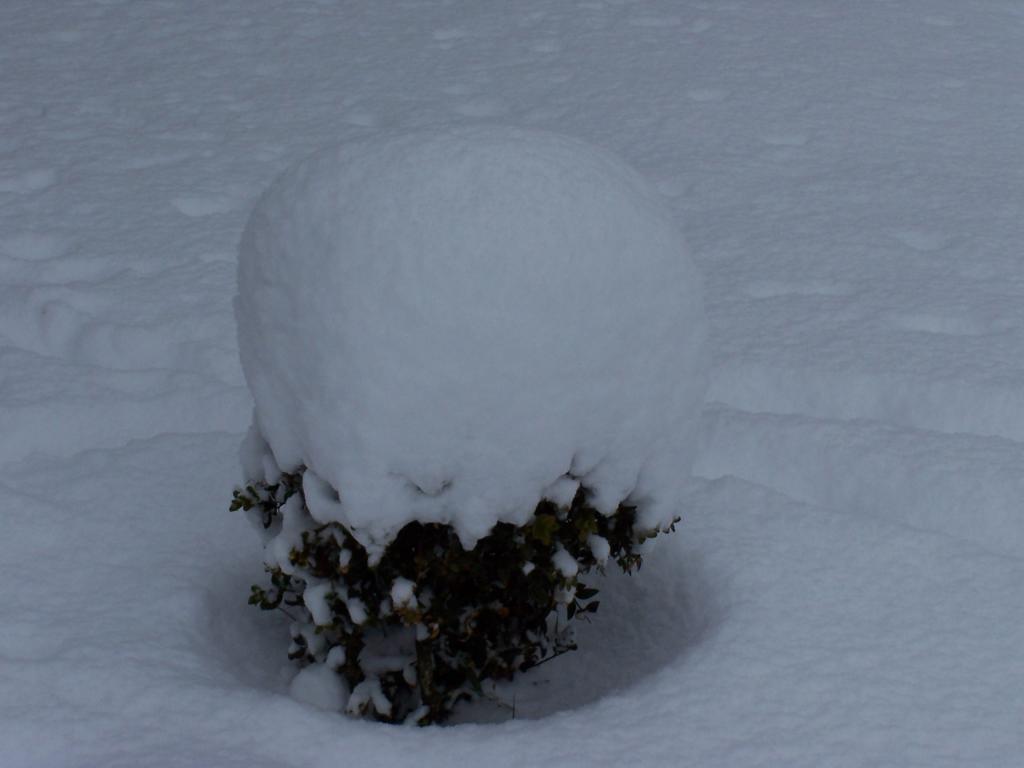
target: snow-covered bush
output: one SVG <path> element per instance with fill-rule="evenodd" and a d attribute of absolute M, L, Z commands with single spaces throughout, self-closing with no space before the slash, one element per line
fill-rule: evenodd
<path fill-rule="evenodd" d="M 580 577 L 610 558 L 629 570 L 640 563 L 639 542 L 673 526 L 694 449 L 696 424 L 706 383 L 705 332 L 700 282 L 679 234 L 655 192 L 627 166 L 601 150 L 561 136 L 506 128 L 477 128 L 386 137 L 324 150 L 282 175 L 258 202 L 241 240 L 236 308 L 242 364 L 255 400 L 254 426 L 242 452 L 247 483 L 232 505 L 247 509 L 265 535 L 270 588 L 254 588 L 253 603 L 290 610 L 294 618 L 292 656 L 309 666 L 296 680 L 301 691 L 328 688 L 327 705 L 395 720 L 435 721 L 446 716 L 457 699 L 571 647 L 564 621 L 597 607 Z"/>

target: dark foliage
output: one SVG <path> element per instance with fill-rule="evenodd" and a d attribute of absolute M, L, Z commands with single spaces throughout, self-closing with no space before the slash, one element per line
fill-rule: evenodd
<path fill-rule="evenodd" d="M 612 559 L 627 573 L 641 567 L 640 543 L 660 531 L 636 531 L 636 508 L 622 504 L 614 515 L 604 516 L 587 503 L 587 493 L 582 487 L 567 508 L 542 500 L 530 521 L 522 527 L 500 522 L 470 550 L 465 550 L 451 525 L 413 522 L 404 526 L 375 562 L 344 525 L 316 523 L 306 512 L 301 471 L 283 475 L 275 484 L 255 483 L 235 491 L 232 510 L 242 509 L 272 538 L 280 533 L 283 517 L 296 508 L 303 524 L 299 535 L 292 534 L 286 562 L 267 565 L 270 586 L 253 586 L 249 602 L 266 610 L 282 609 L 293 618 L 291 658 L 301 663 L 328 663 L 343 677 L 352 692 L 347 711 L 389 722 L 413 721 L 422 724 L 444 721 L 458 701 L 481 695 L 486 681 L 510 680 L 514 675 L 575 648 L 568 620 L 597 611 L 596 591 L 580 579 Z M 310 610 L 308 586 L 319 585 L 320 610 Z"/>

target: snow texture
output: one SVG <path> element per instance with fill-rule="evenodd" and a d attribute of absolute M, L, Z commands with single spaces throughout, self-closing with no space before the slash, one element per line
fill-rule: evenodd
<path fill-rule="evenodd" d="M 70 2 L 0 2 L 0 450 L 5 598 L 0 605 L 0 762 L 4 768 L 317 768 L 331 766 L 693 766 L 701 768 L 1014 768 L 1024 754 L 1024 352 L 1024 145 L 1023 141 L 1024 13 L 1016 0 L 902 0 L 898 2 L 621 0 L 414 3 Z M 239 365 L 233 313 L 238 239 L 259 193 L 279 174 L 324 144 L 484 122 L 549 130 L 607 148 L 655 184 L 704 277 L 711 363 L 709 398 L 680 524 L 632 578 L 608 575 L 592 623 L 577 622 L 579 650 L 542 665 L 490 701 L 460 711 L 453 728 L 388 728 L 308 706 L 286 663 L 288 617 L 247 607 L 248 586 L 262 578 L 259 548 L 243 515 L 225 512 L 253 406 Z M 275 472 L 255 438 L 249 446 L 259 472 Z"/>
<path fill-rule="evenodd" d="M 318 625 L 328 625 L 332 623 L 333 615 L 327 600 L 328 595 L 335 591 L 329 582 L 307 584 L 302 596 L 304 604 L 309 611 L 314 623 Z"/>
<path fill-rule="evenodd" d="M 255 422 L 279 466 L 289 472 L 300 466 L 332 487 L 337 503 L 310 505 L 316 520 L 341 522 L 369 545 L 382 545 L 410 520 L 452 523 L 467 547 L 501 521 L 523 524 L 547 493 L 564 498 L 566 480 L 586 484 L 599 511 L 610 515 L 625 499 L 640 504 L 642 525 L 650 528 L 671 524 L 693 458 L 699 414 L 707 384 L 706 328 L 700 279 L 663 200 L 641 177 L 607 152 L 552 133 L 490 127 L 391 136 L 342 144 L 316 153 L 282 175 L 258 202 L 241 241 L 236 308 L 241 361 L 256 403 Z"/>
<path fill-rule="evenodd" d="M 571 578 L 577 575 L 579 568 L 578 564 L 571 554 L 562 547 L 558 547 L 552 557 L 552 563 L 557 570 L 566 578 Z"/>
<path fill-rule="evenodd" d="M 292 680 L 289 687 L 289 693 L 296 700 L 319 709 L 336 712 L 344 710 L 349 701 L 349 692 L 343 678 L 328 664 L 312 664 L 301 669 Z"/>
<path fill-rule="evenodd" d="M 408 608 L 415 609 L 417 606 L 417 601 L 414 590 L 415 586 L 410 580 L 400 577 L 395 579 L 390 590 L 390 598 L 394 606 L 400 608 Z"/>

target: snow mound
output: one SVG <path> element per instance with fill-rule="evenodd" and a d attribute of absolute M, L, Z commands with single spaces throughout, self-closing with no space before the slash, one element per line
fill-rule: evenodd
<path fill-rule="evenodd" d="M 289 692 L 293 698 L 316 708 L 331 711 L 341 711 L 346 705 L 350 695 L 343 677 L 326 664 L 312 664 L 300 670 L 290 683 Z"/>
<path fill-rule="evenodd" d="M 241 240 L 236 314 L 242 364 L 255 401 L 253 446 L 268 445 L 274 460 L 242 457 L 251 478 L 304 466 L 311 513 L 322 522 L 341 521 L 368 545 L 380 546 L 409 521 L 450 522 L 470 545 L 500 521 L 523 524 L 542 497 L 568 496 L 579 481 L 594 492 L 594 506 L 609 514 L 625 499 L 641 505 L 641 523 L 653 526 L 672 520 L 693 456 L 699 412 L 707 382 L 702 284 L 680 234 L 656 192 L 627 165 L 599 148 L 553 134 L 508 128 L 477 128 L 389 136 L 327 148 L 282 174 L 257 203 Z"/>

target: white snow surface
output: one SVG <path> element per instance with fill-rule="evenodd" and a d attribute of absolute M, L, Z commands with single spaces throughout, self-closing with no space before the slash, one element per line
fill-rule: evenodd
<path fill-rule="evenodd" d="M 390 590 L 390 597 L 394 606 L 399 607 L 408 607 L 415 608 L 417 605 L 417 600 L 415 594 L 415 587 L 414 583 L 407 579 L 399 577 L 395 579 Z"/>
<path fill-rule="evenodd" d="M 1016 0 L 785 3 L 666 0 L 219 3 L 6 1 L 0 5 L 0 451 L 5 599 L 0 604 L 0 763 L 6 768 L 421 766 L 698 766 L 702 768 L 1019 766 L 1024 752 L 1024 513 L 1024 282 L 1020 270 L 1024 225 L 1024 98 L 1024 13 Z M 516 709 L 485 703 L 461 710 L 452 728 L 413 729 L 352 720 L 297 699 L 343 706 L 344 693 L 301 677 L 285 665 L 289 619 L 246 606 L 249 585 L 262 579 L 259 545 L 243 516 L 226 512 L 253 406 L 239 364 L 233 312 L 238 237 L 259 194 L 282 172 L 327 143 L 487 123 L 553 131 L 604 147 L 654 182 L 704 278 L 710 354 L 710 398 L 679 526 L 632 577 L 608 576 L 592 623 L 577 623 L 579 648 L 494 694 Z"/>
<path fill-rule="evenodd" d="M 700 279 L 666 204 L 651 185 L 606 151 L 547 132 L 498 127 L 472 127 L 351 141 L 316 153 L 279 177 L 255 207 L 241 242 L 236 310 L 242 366 L 256 403 L 255 422 L 282 470 L 303 466 L 333 487 L 341 503 L 311 510 L 321 522 L 338 520 L 366 542 L 381 545 L 410 520 L 451 522 L 468 547 L 500 521 L 523 524 L 552 487 L 578 477 L 593 493 L 593 505 L 608 515 L 627 499 L 640 505 L 642 526 L 654 528 L 672 523 L 693 457 L 699 416 L 707 384 L 706 325 Z"/>
<path fill-rule="evenodd" d="M 289 686 L 289 693 L 296 700 L 322 710 L 340 712 L 345 709 L 349 699 L 349 692 L 343 678 L 328 664 L 312 664 L 300 670 L 292 680 Z"/>

